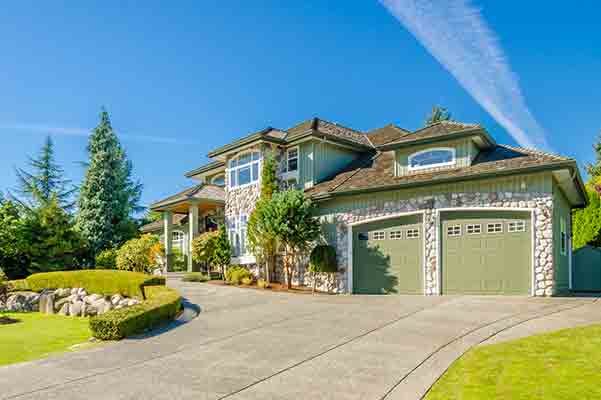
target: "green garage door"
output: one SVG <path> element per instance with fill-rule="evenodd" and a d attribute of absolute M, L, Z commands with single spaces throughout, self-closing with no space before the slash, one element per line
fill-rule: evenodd
<path fill-rule="evenodd" d="M 446 294 L 529 294 L 531 283 L 531 228 L 529 213 L 493 211 L 495 212 L 463 212 L 443 213 L 441 238 L 442 248 L 442 291 Z"/>
<path fill-rule="evenodd" d="M 354 227 L 353 232 L 353 292 L 361 294 L 380 294 L 395 293 L 418 294 L 423 293 L 423 284 L 422 251 L 423 245 L 421 215 L 419 216 L 410 216 L 365 224 Z"/>

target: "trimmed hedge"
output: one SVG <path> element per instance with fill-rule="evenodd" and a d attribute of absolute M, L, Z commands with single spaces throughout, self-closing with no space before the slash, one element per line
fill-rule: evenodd
<path fill-rule="evenodd" d="M 90 328 L 96 338 L 103 340 L 119 340 L 125 337 L 146 331 L 175 318 L 181 308 L 181 297 L 178 292 L 170 288 L 163 286 L 149 286 L 145 288 L 147 299 L 138 305 L 120 309 L 116 309 L 100 315 L 90 318 Z"/>
<path fill-rule="evenodd" d="M 16 280 L 8 281 L 9 291 L 30 291 L 29 286 L 26 280 L 24 279 L 18 279 L 20 280 Z"/>
<path fill-rule="evenodd" d="M 252 273 L 246 268 L 238 265 L 228 267 L 225 274 L 225 278 L 228 283 L 236 285 L 240 285 L 245 277 L 246 278 L 252 279 L 253 277 Z"/>
<path fill-rule="evenodd" d="M 206 282 L 210 280 L 210 279 L 206 274 L 199 272 L 191 272 L 183 276 L 182 281 L 187 282 Z"/>
<path fill-rule="evenodd" d="M 131 297 L 145 298 L 145 287 L 156 285 L 165 285 L 165 278 L 161 276 L 153 276 L 135 272 L 112 270 L 76 270 L 74 271 L 67 271 L 40 273 L 30 275 L 26 280 L 29 290 L 40 292 L 45 289 L 70 288 L 79 287 L 83 288 L 89 293 L 96 293 L 105 295 L 118 294 Z"/>

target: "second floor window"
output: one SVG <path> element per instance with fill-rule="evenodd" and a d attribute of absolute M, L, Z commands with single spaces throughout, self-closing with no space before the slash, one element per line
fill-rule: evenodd
<path fill-rule="evenodd" d="M 286 155 L 286 172 L 293 172 L 298 170 L 298 148 L 292 148 L 287 150 Z"/>
<path fill-rule="evenodd" d="M 259 178 L 259 167 L 261 156 L 259 152 L 252 152 L 243 154 L 229 161 L 228 167 L 229 177 L 229 187 L 232 188 L 246 185 L 257 182 Z"/>
<path fill-rule="evenodd" d="M 455 164 L 455 149 L 451 148 L 435 148 L 421 151 L 411 154 L 408 159 L 408 164 L 409 170 L 415 170 L 445 166 L 449 166 Z"/>

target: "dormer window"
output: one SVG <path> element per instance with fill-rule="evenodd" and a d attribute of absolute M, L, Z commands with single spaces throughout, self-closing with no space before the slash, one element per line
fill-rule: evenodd
<path fill-rule="evenodd" d="M 433 148 L 416 152 L 410 155 L 408 159 L 408 169 L 411 171 L 455 165 L 456 161 L 455 148 Z"/>
<path fill-rule="evenodd" d="M 229 179 L 229 187 L 232 188 L 248 185 L 257 182 L 259 178 L 259 165 L 261 157 L 260 152 L 252 152 L 239 155 L 239 156 L 229 161 L 228 165 Z"/>

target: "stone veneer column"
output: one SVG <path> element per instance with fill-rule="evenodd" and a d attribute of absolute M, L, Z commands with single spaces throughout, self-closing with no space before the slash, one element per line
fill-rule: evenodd
<path fill-rule="evenodd" d="M 194 238 L 198 236 L 199 231 L 198 220 L 199 212 L 198 205 L 193 204 L 189 206 L 188 225 L 189 225 L 188 244 L 188 249 L 187 266 L 188 272 L 192 272 L 194 263 L 192 257 L 193 242 Z"/>

